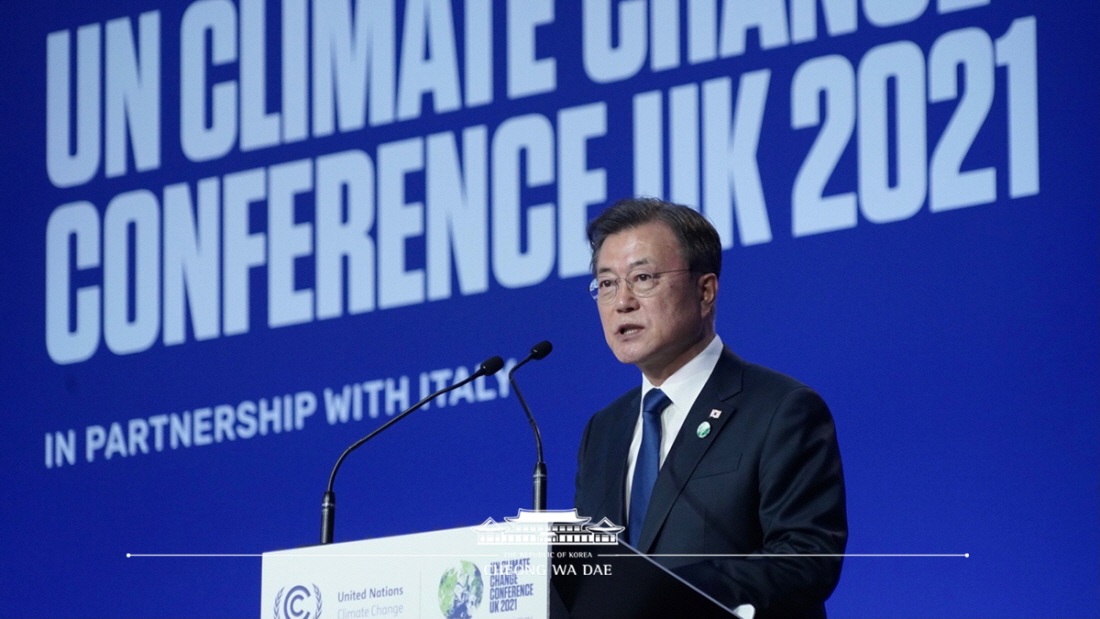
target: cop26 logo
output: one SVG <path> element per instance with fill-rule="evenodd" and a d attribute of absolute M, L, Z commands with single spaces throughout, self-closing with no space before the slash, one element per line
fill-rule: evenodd
<path fill-rule="evenodd" d="M 309 605 L 308 600 L 311 596 L 310 589 L 302 585 L 296 585 L 287 591 L 285 587 L 280 589 L 275 597 L 274 604 L 274 619 L 315 619 L 320 619 L 322 614 L 322 595 L 318 585 L 312 584 L 312 597 L 315 597 L 315 612 L 311 613 L 308 609 Z M 284 591 L 286 594 L 284 599 Z"/>
<path fill-rule="evenodd" d="M 465 561 L 461 561 L 454 566 L 446 570 L 441 577 L 438 593 L 438 599 L 441 611 L 446 619 L 471 619 L 471 612 L 481 604 L 483 595 L 483 580 L 480 570 L 475 563 Z"/>

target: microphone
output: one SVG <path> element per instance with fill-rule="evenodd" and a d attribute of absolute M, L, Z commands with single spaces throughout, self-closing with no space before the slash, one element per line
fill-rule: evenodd
<path fill-rule="evenodd" d="M 552 344 L 545 340 L 531 348 L 530 353 L 510 370 L 508 379 L 528 419 L 534 434 L 537 450 L 537 462 L 535 466 L 533 478 L 534 498 L 534 511 L 546 511 L 547 473 L 543 455 L 543 448 L 540 430 L 514 378 L 515 372 L 530 360 L 543 360 L 552 350 Z"/>
<path fill-rule="evenodd" d="M 366 436 L 349 446 L 338 459 L 331 473 L 327 488 L 323 496 L 322 509 L 321 538 L 321 544 L 332 544 L 334 533 L 335 503 L 334 484 L 337 473 L 344 460 L 349 454 L 392 425 L 437 397 L 460 387 L 482 376 L 488 376 L 494 374 L 504 367 L 504 363 L 501 357 L 493 356 L 482 363 L 476 372 L 464 379 L 443 389 L 436 391 L 382 425 Z"/>

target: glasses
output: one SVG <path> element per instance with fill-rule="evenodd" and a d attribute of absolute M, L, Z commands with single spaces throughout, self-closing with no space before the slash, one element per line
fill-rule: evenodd
<path fill-rule="evenodd" d="M 636 272 L 627 277 L 596 277 L 589 285 L 589 291 L 592 298 L 600 303 L 606 304 L 614 301 L 619 291 L 620 281 L 625 282 L 635 296 L 640 297 L 648 297 L 654 293 L 660 281 L 660 276 L 666 274 L 693 271 L 689 269 L 680 269 L 653 273 L 647 272 Z"/>

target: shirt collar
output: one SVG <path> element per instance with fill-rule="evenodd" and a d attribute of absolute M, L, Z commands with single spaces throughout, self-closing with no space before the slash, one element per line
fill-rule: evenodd
<path fill-rule="evenodd" d="M 720 337 L 716 334 L 705 348 L 697 355 L 663 382 L 660 388 L 677 408 L 683 411 L 689 410 L 702 390 L 713 371 L 723 350 L 723 343 Z M 655 387 L 643 374 L 642 379 L 642 397 Z"/>

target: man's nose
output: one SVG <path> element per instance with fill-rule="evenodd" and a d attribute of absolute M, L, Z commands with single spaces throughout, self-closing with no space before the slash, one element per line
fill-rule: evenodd
<path fill-rule="evenodd" d="M 626 312 L 635 310 L 638 306 L 638 302 L 633 290 L 625 281 L 618 286 L 617 293 L 615 300 L 616 310 L 620 312 Z"/>

